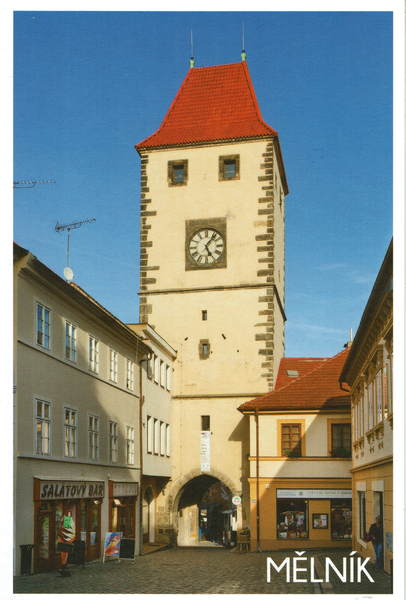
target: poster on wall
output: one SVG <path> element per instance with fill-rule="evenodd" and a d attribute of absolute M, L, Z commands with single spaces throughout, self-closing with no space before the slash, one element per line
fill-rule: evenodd
<path fill-rule="evenodd" d="M 210 431 L 202 431 L 201 434 L 201 472 L 210 472 Z"/>
<path fill-rule="evenodd" d="M 120 543 L 124 533 L 111 532 L 107 532 L 105 539 L 104 551 L 103 562 L 105 561 L 105 557 L 115 557 L 119 558 L 120 550 Z"/>

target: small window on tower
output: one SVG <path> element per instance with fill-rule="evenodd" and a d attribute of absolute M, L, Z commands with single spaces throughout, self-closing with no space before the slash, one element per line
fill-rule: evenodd
<path fill-rule="evenodd" d="M 201 416 L 201 431 L 210 431 L 210 416 L 206 415 L 202 415 L 204 416 Z"/>
<path fill-rule="evenodd" d="M 183 160 L 179 161 L 168 161 L 168 182 L 169 186 L 173 186 L 186 185 L 188 177 L 188 160 Z"/>
<path fill-rule="evenodd" d="M 240 160 L 239 155 L 232 155 L 228 156 L 219 156 L 219 181 L 236 179 L 240 179 L 240 172 L 239 166 Z"/>
<path fill-rule="evenodd" d="M 202 320 L 206 321 L 207 319 L 207 310 L 203 310 L 202 313 Z"/>
<path fill-rule="evenodd" d="M 199 347 L 199 355 L 200 359 L 208 359 L 210 355 L 210 345 L 209 340 L 200 340 Z"/>

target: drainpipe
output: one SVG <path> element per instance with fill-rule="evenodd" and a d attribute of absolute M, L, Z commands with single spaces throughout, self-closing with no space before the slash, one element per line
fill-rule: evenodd
<path fill-rule="evenodd" d="M 142 487 L 143 465 L 143 430 L 142 411 L 144 399 L 142 393 L 142 363 L 147 362 L 151 360 L 153 353 L 151 349 L 149 356 L 141 359 L 139 365 L 139 383 L 140 390 L 139 399 L 139 432 L 140 454 L 140 475 L 139 479 L 140 493 L 140 511 L 139 522 L 140 534 L 139 551 L 139 555 L 142 556 L 143 537 L 142 524 L 142 510 L 143 504 Z"/>
<path fill-rule="evenodd" d="M 259 508 L 259 412 L 257 406 L 255 410 L 256 426 L 256 495 L 257 503 L 256 501 L 257 523 L 257 551 L 262 552 L 260 548 L 260 531 Z"/>

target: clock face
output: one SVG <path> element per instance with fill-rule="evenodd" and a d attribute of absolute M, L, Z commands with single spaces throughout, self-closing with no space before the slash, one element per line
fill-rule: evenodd
<path fill-rule="evenodd" d="M 215 263 L 221 258 L 224 250 L 224 240 L 221 234 L 216 230 L 209 228 L 202 228 L 194 234 L 189 244 L 189 251 L 192 258 L 198 265 L 207 265 Z"/>

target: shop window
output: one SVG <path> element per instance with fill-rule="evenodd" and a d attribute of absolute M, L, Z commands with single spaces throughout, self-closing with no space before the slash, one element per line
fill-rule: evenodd
<path fill-rule="evenodd" d="M 331 501 L 331 533 L 332 539 L 352 539 L 352 503 L 349 501 Z"/>
<path fill-rule="evenodd" d="M 99 341 L 95 338 L 89 335 L 89 349 L 88 347 L 89 355 L 89 361 L 88 366 L 89 370 L 94 371 L 92 372 L 98 373 L 99 357 Z"/>
<path fill-rule="evenodd" d="M 305 500 L 286 499 L 282 500 L 277 500 L 277 537 L 280 539 L 307 539 L 309 534 L 308 527 L 308 502 Z"/>
<path fill-rule="evenodd" d="M 76 326 L 66 321 L 65 326 L 65 357 L 70 360 L 76 362 Z"/>
<path fill-rule="evenodd" d="M 282 456 L 298 457 L 301 456 L 301 424 L 282 424 Z"/>
<path fill-rule="evenodd" d="M 333 457 L 347 457 L 347 458 L 351 456 L 351 423 L 342 423 L 338 424 L 331 424 L 331 438 L 332 442 L 331 453 Z"/>
<path fill-rule="evenodd" d="M 50 454 L 50 432 L 51 416 L 50 412 L 51 410 L 49 402 L 36 399 L 36 454 Z"/>
<path fill-rule="evenodd" d="M 81 540 L 86 542 L 87 540 L 87 516 L 88 512 L 87 507 L 87 503 L 82 501 L 81 506 L 80 528 L 80 538 Z"/>
<path fill-rule="evenodd" d="M 219 181 L 231 180 L 240 179 L 240 159 L 239 155 L 231 155 L 227 156 L 219 156 Z"/>
<path fill-rule="evenodd" d="M 133 391 L 134 389 L 134 363 L 131 359 L 127 359 L 127 368 L 126 387 L 127 389 Z"/>
<path fill-rule="evenodd" d="M 51 520 L 51 508 L 50 503 L 42 503 L 39 508 L 37 520 L 38 552 L 38 556 L 39 560 L 48 560 L 50 557 L 50 542 Z"/>
<path fill-rule="evenodd" d="M 75 410 L 66 408 L 64 411 L 65 446 L 65 457 L 77 457 L 77 450 L 76 446 L 77 440 L 77 411 Z"/>
<path fill-rule="evenodd" d="M 43 347 L 43 348 L 50 349 L 50 309 L 39 303 L 37 303 L 37 344 Z"/>
<path fill-rule="evenodd" d="M 176 161 L 168 161 L 168 182 L 169 186 L 177 186 L 186 185 L 188 180 L 188 160 L 180 160 Z"/>
<path fill-rule="evenodd" d="M 129 426 L 126 427 L 127 432 L 126 443 L 126 460 L 127 464 L 132 465 L 134 465 L 134 428 Z"/>
<path fill-rule="evenodd" d="M 118 456 L 118 423 L 116 422 L 109 421 L 109 462 L 117 462 Z"/>
<path fill-rule="evenodd" d="M 90 510 L 90 546 L 96 546 L 99 542 L 98 535 L 99 537 L 99 531 L 100 511 L 100 507 L 99 502 L 95 501 Z"/>
<path fill-rule="evenodd" d="M 135 538 L 135 497 L 121 497 L 119 498 L 114 498 L 111 504 L 111 532 L 123 532 L 123 537 L 130 538 Z"/>
<path fill-rule="evenodd" d="M 358 538 L 364 539 L 367 531 L 366 508 L 366 491 L 358 491 L 357 494 L 358 521 Z"/>

